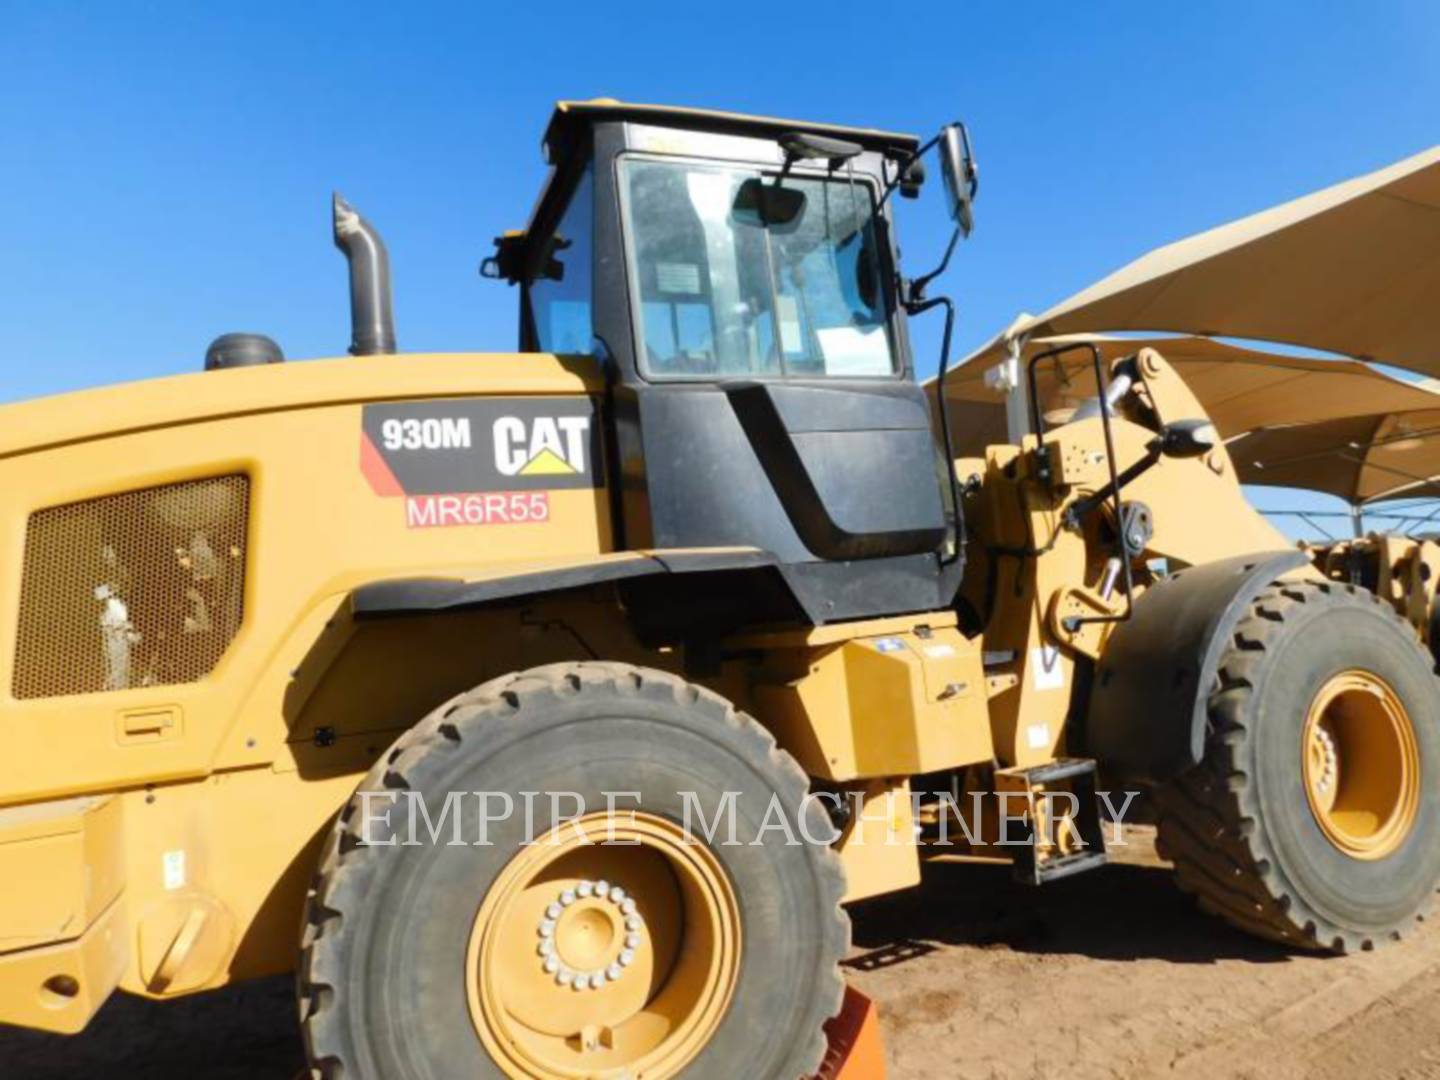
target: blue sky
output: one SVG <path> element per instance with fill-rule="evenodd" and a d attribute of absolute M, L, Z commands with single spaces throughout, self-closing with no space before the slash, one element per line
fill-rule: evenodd
<path fill-rule="evenodd" d="M 543 174 L 538 140 L 554 99 L 606 95 L 930 132 L 957 116 L 971 124 L 983 173 L 976 232 L 944 282 L 961 304 L 958 356 L 1026 310 L 1037 311 L 1155 245 L 1380 166 L 1440 141 L 1440 5 L 1420 0 L 1380 3 L 984 3 L 886 6 L 802 2 L 762 4 L 113 4 L 107 6 L 0 0 L 0 325 L 6 330 L 0 401 L 197 368 L 207 341 L 227 329 L 269 332 L 292 358 L 342 354 L 348 341 L 344 264 L 329 242 L 328 193 L 338 187 L 383 230 L 391 252 L 402 349 L 505 349 L 514 346 L 514 293 L 475 274 L 494 234 L 523 223 Z M 901 230 L 908 268 L 926 269 L 946 237 L 938 198 L 903 204 Z M 933 371 L 939 318 L 916 331 L 921 372 Z"/>

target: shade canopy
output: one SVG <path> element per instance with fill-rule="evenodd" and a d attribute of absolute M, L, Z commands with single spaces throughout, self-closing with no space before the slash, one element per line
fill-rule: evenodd
<path fill-rule="evenodd" d="M 1306 358 L 1235 346 L 1205 338 L 1124 338 L 1096 335 L 1073 335 L 1029 340 L 1022 353 L 1024 363 L 1050 348 L 1093 343 L 1107 362 L 1148 347 L 1158 350 L 1187 382 L 1228 443 L 1240 480 L 1250 484 L 1303 488 L 1332 494 L 1354 504 L 1397 498 L 1440 496 L 1440 382 L 1399 380 L 1359 361 Z M 957 456 L 978 456 L 988 444 L 1006 441 L 1004 396 L 987 385 L 982 365 L 965 365 L 946 380 L 947 411 Z M 1088 349 L 1074 349 L 1036 367 L 1040 408 L 1051 424 L 1065 421 L 1070 410 L 1096 392 Z M 934 394 L 935 379 L 926 386 Z"/>
<path fill-rule="evenodd" d="M 1228 445 L 1239 477 L 1245 483 L 1300 488 L 1333 494 L 1356 506 L 1403 498 L 1440 498 L 1440 408 L 1424 411 L 1356 417 L 1317 424 L 1262 429 L 1243 435 Z"/>
<path fill-rule="evenodd" d="M 1158 350 L 1189 385 L 1224 437 L 1229 438 L 1260 427 L 1275 427 L 1440 408 L 1440 381 L 1411 382 L 1390 376 L 1360 361 L 1298 357 L 1196 337 L 1125 338 L 1100 335 L 1068 335 L 1028 340 L 1021 357 L 1024 365 L 1041 352 L 1060 346 L 1095 344 L 1107 362 L 1148 347 Z M 946 394 L 956 445 L 970 449 L 1005 440 L 1004 396 L 987 385 L 985 364 L 965 364 L 946 377 Z M 1037 386 L 1041 412 L 1062 421 L 1065 411 L 1096 393 L 1089 350 L 1077 348 L 1037 367 Z"/>
<path fill-rule="evenodd" d="M 1440 147 L 1435 147 L 1383 169 L 1154 250 L 1038 316 L 1023 317 L 971 359 L 986 366 L 1004 356 L 1006 337 L 1024 334 L 1034 337 L 1080 332 L 1167 331 L 1284 342 L 1440 375 L 1440 336 L 1435 325 L 1440 306 Z"/>

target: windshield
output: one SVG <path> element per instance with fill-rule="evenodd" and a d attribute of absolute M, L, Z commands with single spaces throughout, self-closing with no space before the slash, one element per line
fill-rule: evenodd
<path fill-rule="evenodd" d="M 787 177 L 777 199 L 772 177 L 742 168 L 630 159 L 622 162 L 632 269 L 641 307 L 642 353 L 647 371 L 659 375 L 744 376 L 886 376 L 896 371 L 873 224 L 873 198 L 870 184 L 841 176 L 825 180 Z"/>

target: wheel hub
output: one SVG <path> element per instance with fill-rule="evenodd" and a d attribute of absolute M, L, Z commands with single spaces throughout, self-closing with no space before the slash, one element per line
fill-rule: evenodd
<path fill-rule="evenodd" d="M 471 1017 L 489 1054 L 507 1076 L 543 1080 L 631 1074 L 657 1080 L 677 1075 L 706 1045 L 723 1016 L 738 981 L 740 946 L 739 907 L 728 879 L 713 853 L 667 820 L 636 813 L 616 822 L 599 813 L 567 824 L 522 849 L 500 873 L 481 904 L 472 928 L 466 969 Z"/>
<path fill-rule="evenodd" d="M 1400 848 L 1412 830 L 1418 813 L 1420 786 L 1419 750 L 1413 725 L 1401 700 L 1384 680 L 1369 671 L 1350 670 L 1328 679 L 1310 705 L 1302 738 L 1302 761 L 1304 785 L 1313 816 L 1330 843 L 1345 854 L 1364 861 L 1384 858 Z"/>
<path fill-rule="evenodd" d="M 645 928 L 636 900 L 622 888 L 602 879 L 597 882 L 583 880 L 574 888 L 563 889 L 555 901 L 548 905 L 538 926 L 540 940 L 538 950 L 544 972 L 552 976 L 557 985 L 579 991 L 600 990 L 608 983 L 617 982 L 633 964 L 644 943 L 641 932 Z"/>

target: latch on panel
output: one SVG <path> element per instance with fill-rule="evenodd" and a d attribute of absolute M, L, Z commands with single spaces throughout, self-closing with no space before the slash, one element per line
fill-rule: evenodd
<path fill-rule="evenodd" d="M 127 711 L 120 713 L 117 722 L 117 741 L 122 745 L 153 742 L 179 738 L 182 732 L 181 711 L 176 705 Z"/>

